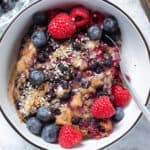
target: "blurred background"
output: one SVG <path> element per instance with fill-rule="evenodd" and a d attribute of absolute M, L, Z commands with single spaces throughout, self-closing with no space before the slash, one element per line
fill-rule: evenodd
<path fill-rule="evenodd" d="M 149 143 L 150 135 L 150 125 L 143 116 L 140 120 L 132 130 L 125 136 L 120 140 L 114 144 L 105 149 L 108 150 L 149 150 L 150 148 L 150 141 Z M 149 15 L 150 11 L 146 5 L 146 0 L 108 0 L 110 1 L 118 6 L 128 14 L 136 23 L 142 32 L 148 43 L 150 48 L 150 23 L 148 18 L 147 15 Z M 0 150 L 39 150 L 22 139 L 9 125 L 4 118 L 0 112 Z M 0 36 L 1 36 L 3 32 L 8 25 L 11 20 L 17 13 L 35 1 L 36 0 L 0 0 Z M 149 104 L 149 108 L 150 110 L 150 106 Z"/>

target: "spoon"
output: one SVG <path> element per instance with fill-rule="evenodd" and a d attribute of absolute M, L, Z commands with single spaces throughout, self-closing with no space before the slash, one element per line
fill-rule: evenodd
<path fill-rule="evenodd" d="M 121 72 L 122 74 L 123 79 L 133 98 L 138 107 L 144 115 L 146 119 L 150 122 L 150 112 L 147 107 L 143 104 L 141 102 L 142 98 L 140 96 L 133 87 L 130 80 L 129 79 L 126 73 L 125 74 L 125 70 L 123 70 L 124 66 L 124 65 L 123 63 L 119 63 Z M 105 36 L 114 46 L 119 48 L 117 44 L 110 36 L 106 35 Z M 120 52 L 119 50 L 119 54 L 121 58 L 122 60 L 123 58 L 121 56 Z"/>

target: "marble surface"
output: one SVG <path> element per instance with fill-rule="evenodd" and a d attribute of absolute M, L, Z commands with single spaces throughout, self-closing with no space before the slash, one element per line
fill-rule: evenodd
<path fill-rule="evenodd" d="M 150 148 L 150 141 L 149 143 L 150 135 L 150 125 L 146 120 L 143 116 L 134 128 L 127 135 L 117 142 L 109 147 L 104 150 L 149 150 Z M 18 135 L 15 132 L 9 125 L 4 118 L 0 112 L 0 150 L 40 150 L 35 147 L 29 144 L 25 141 Z M 141 6 L 140 1 L 141 0 L 109 0 L 113 3 L 117 5 L 125 11 L 130 16 L 131 16 L 136 23 L 139 27 L 144 35 L 150 47 L 150 24 Z"/>

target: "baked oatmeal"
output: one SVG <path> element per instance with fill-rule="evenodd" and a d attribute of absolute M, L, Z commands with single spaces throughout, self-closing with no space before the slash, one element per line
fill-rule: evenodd
<path fill-rule="evenodd" d="M 49 10 L 45 12 L 38 12 L 33 15 L 33 23 L 28 32 L 24 37 L 20 48 L 17 62 L 10 80 L 9 89 L 9 93 L 12 98 L 19 116 L 22 121 L 27 124 L 27 127 L 31 133 L 39 136 L 49 143 L 58 143 L 65 148 L 71 148 L 80 143 L 82 138 L 94 138 L 98 139 L 108 136 L 113 130 L 115 124 L 123 119 L 124 115 L 123 108 L 130 102 L 130 95 L 127 89 L 124 87 L 119 66 L 119 52 L 121 44 L 121 35 L 117 19 L 111 15 L 103 15 L 102 13 L 89 10 L 83 6 L 76 6 L 67 11 L 59 9 Z"/>

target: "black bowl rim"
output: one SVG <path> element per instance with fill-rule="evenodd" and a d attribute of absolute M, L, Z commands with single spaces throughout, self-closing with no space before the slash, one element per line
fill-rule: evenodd
<path fill-rule="evenodd" d="M 134 26 L 140 35 L 147 49 L 148 54 L 149 58 L 149 62 L 150 60 L 150 49 L 144 36 L 137 25 L 136 24 L 129 15 L 116 5 L 107 0 L 101 0 L 108 4 L 114 7 L 127 17 L 131 22 Z M 44 148 L 39 146 L 39 145 L 33 143 L 18 131 L 17 129 L 11 122 L 4 112 L 1 106 L 0 105 L 0 110 L 2 113 L 4 117 L 13 129 L 24 139 L 29 143 L 42 150 L 47 150 L 45 149 Z M 0 39 L 0 44 L 2 40 L 7 32 L 9 28 L 22 13 L 34 5 L 42 1 L 43 0 L 39 0 L 35 2 L 34 2 L 30 5 L 21 11 L 11 22 L 6 29 L 2 35 Z M 141 112 L 139 116 L 133 125 L 122 135 L 112 142 L 108 144 L 101 148 L 101 150 L 104 149 L 109 146 L 115 143 L 125 136 L 130 131 L 133 129 L 140 119 L 143 113 Z M 147 105 L 150 97 L 150 88 L 148 94 L 147 99 L 145 105 Z"/>

